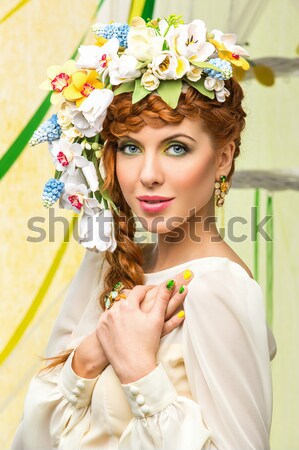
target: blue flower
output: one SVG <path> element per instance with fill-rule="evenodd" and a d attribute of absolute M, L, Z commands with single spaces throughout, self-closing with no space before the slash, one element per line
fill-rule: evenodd
<path fill-rule="evenodd" d="M 57 120 L 57 114 L 53 114 L 50 119 L 41 124 L 38 128 L 34 133 L 29 142 L 29 146 L 34 146 L 41 143 L 46 142 L 51 142 L 60 138 L 62 132 Z"/>
<path fill-rule="evenodd" d="M 114 23 L 105 25 L 99 24 L 94 24 L 91 28 L 92 30 L 97 36 L 102 37 L 106 39 L 117 38 L 121 47 L 127 48 L 128 44 L 127 43 L 127 38 L 130 27 L 128 24 L 117 23 Z"/>
<path fill-rule="evenodd" d="M 62 193 L 62 191 L 64 187 L 64 183 L 61 181 L 54 178 L 50 178 L 46 184 L 45 184 L 42 197 L 43 201 L 43 205 L 47 208 L 51 207 L 60 197 Z"/>
<path fill-rule="evenodd" d="M 232 66 L 230 62 L 222 59 L 220 58 L 213 58 L 208 60 L 209 63 L 224 71 L 224 73 L 222 73 L 218 71 L 213 69 L 206 68 L 202 71 L 205 73 L 209 76 L 220 80 L 226 80 L 232 77 L 233 73 L 232 68 Z"/>

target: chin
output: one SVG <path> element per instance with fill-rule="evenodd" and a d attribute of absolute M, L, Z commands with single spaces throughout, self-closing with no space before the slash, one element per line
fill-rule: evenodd
<path fill-rule="evenodd" d="M 178 222 L 178 218 L 175 216 L 157 216 L 151 217 L 137 216 L 137 217 L 141 224 L 144 229 L 148 232 L 155 234 L 167 234 L 177 229 L 185 221 Z M 178 236 L 178 232 L 174 233 Z"/>

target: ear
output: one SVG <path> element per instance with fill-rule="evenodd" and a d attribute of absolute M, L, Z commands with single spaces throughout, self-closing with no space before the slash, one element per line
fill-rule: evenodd
<path fill-rule="evenodd" d="M 235 149 L 235 141 L 231 141 L 225 145 L 222 149 L 218 150 L 216 158 L 216 178 L 219 179 L 221 175 L 227 175 L 230 171 L 232 165 Z"/>

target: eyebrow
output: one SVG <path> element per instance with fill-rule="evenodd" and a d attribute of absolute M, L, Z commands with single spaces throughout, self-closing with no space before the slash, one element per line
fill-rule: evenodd
<path fill-rule="evenodd" d="M 162 140 L 161 143 L 165 142 L 175 138 L 181 137 L 185 137 L 195 142 L 196 142 L 196 140 L 186 134 L 182 133 L 178 133 L 173 135 L 172 135 Z M 126 141 L 129 140 L 136 142 L 140 144 L 142 143 L 128 135 L 123 137 L 119 140 L 119 144 L 121 144 Z"/>

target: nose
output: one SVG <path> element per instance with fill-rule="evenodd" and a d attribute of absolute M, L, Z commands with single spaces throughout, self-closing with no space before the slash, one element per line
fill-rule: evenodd
<path fill-rule="evenodd" d="M 159 155 L 154 151 L 149 151 L 144 153 L 144 157 L 142 162 L 142 166 L 140 172 L 140 181 L 143 185 L 148 187 L 157 184 L 162 184 L 164 179 L 161 163 L 159 160 Z"/>

